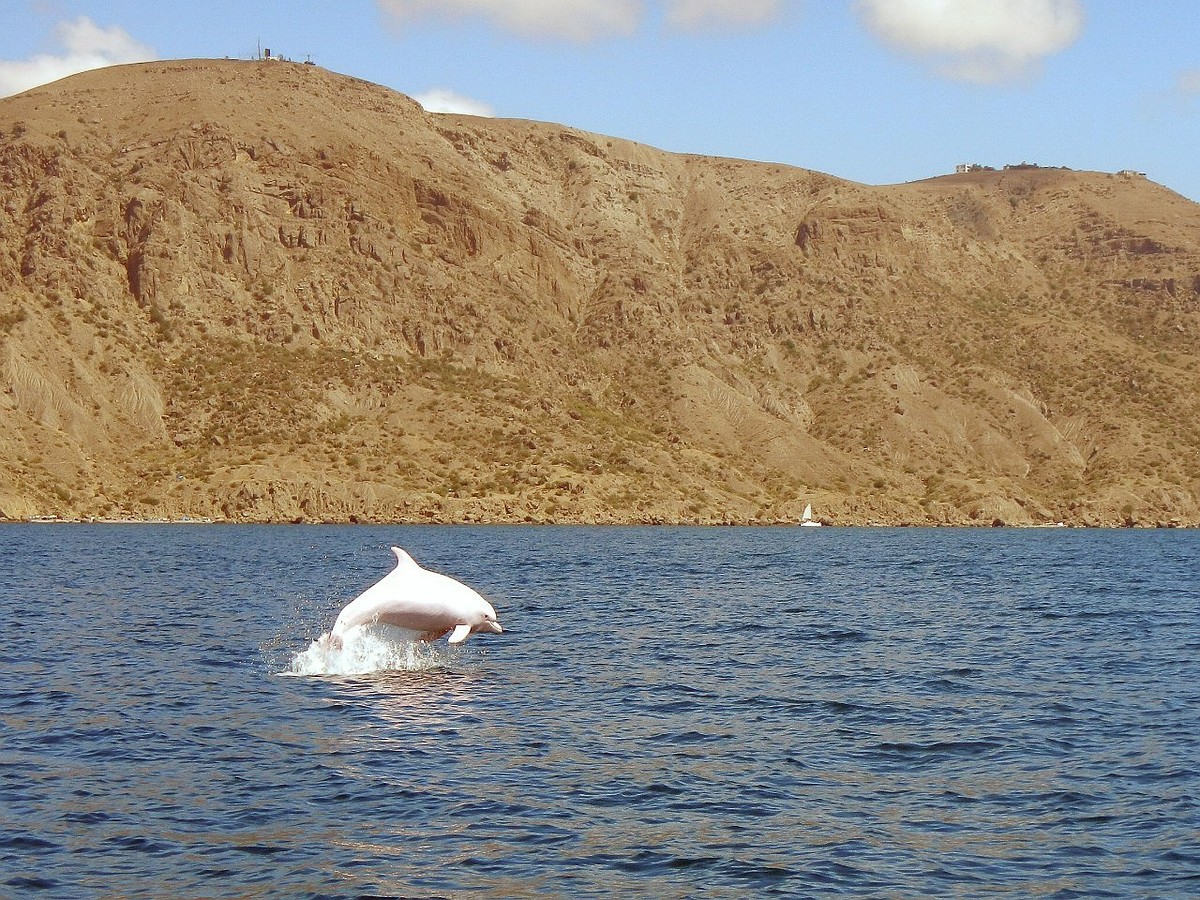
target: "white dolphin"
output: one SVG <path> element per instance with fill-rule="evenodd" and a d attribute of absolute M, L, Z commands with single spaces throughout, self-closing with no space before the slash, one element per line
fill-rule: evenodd
<path fill-rule="evenodd" d="M 385 624 L 415 633 L 420 641 L 431 642 L 449 633 L 449 644 L 460 644 L 475 632 L 503 633 L 491 604 L 471 588 L 445 575 L 422 568 L 401 548 L 393 546 L 391 550 L 397 558 L 397 567 L 345 606 L 337 616 L 331 632 L 320 639 L 324 645 L 340 649 L 345 634 L 355 627 L 374 624 Z"/>

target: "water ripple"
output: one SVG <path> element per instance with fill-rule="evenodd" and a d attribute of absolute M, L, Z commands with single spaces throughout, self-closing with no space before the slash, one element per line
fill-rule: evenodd
<path fill-rule="evenodd" d="M 1200 814 L 1200 581 L 1195 533 L 739 529 L 7 527 L 0 557 L 13 576 L 0 584 L 0 614 L 10 626 L 0 706 L 0 890 L 46 897 L 651 896 L 1192 896 L 1200 886 L 1194 824 Z M 385 635 L 361 652 L 333 659 L 312 649 L 342 604 L 381 574 L 393 542 L 493 598 L 510 633 L 474 639 L 462 650 L 413 646 Z"/>

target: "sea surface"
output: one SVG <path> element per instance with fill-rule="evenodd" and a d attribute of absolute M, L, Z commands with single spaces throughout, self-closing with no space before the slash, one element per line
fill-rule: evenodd
<path fill-rule="evenodd" d="M 0 533 L 0 896 L 61 898 L 646 897 L 1194 897 L 1200 895 L 1200 533 L 1187 531 L 719 528 L 7 525 Z M 345 603 L 392 568 L 391 544 L 403 546 L 423 565 L 468 582 L 492 601 L 507 632 L 474 636 L 460 649 L 393 644 L 344 660 L 311 647 Z"/>

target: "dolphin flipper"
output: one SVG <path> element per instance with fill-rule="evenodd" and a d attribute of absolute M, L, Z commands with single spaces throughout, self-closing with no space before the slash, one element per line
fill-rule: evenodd
<path fill-rule="evenodd" d="M 466 640 L 472 632 L 471 626 L 465 623 L 456 625 L 451 635 L 448 640 L 448 644 L 457 644 Z"/>

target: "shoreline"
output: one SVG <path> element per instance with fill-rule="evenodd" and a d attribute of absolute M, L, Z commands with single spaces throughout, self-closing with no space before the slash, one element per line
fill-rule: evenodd
<path fill-rule="evenodd" d="M 645 520 L 588 522 L 574 520 L 502 521 L 483 521 L 412 519 L 368 521 L 357 519 L 304 519 L 300 520 L 268 519 L 217 519 L 205 517 L 160 518 L 35 516 L 24 518 L 0 518 L 0 525 L 60 525 L 185 526 L 208 525 L 220 526 L 369 527 L 409 527 L 416 526 L 459 527 L 666 528 L 801 528 L 801 521 L 766 520 L 692 521 Z M 873 521 L 839 523 L 823 522 L 822 526 L 840 529 L 909 529 L 932 528 L 938 529 L 1107 530 L 1200 530 L 1200 523 L 1165 522 L 1129 523 L 1004 523 L 886 522 Z"/>

